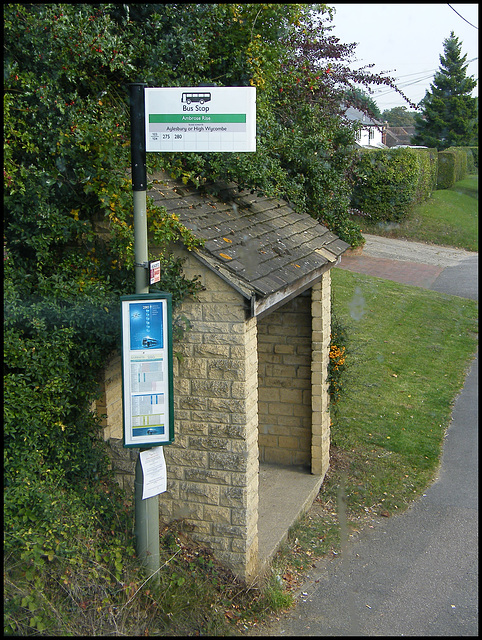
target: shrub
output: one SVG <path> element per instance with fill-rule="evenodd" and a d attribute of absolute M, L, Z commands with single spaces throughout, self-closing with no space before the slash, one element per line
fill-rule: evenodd
<path fill-rule="evenodd" d="M 344 386 L 344 375 L 346 370 L 347 364 L 346 360 L 347 356 L 347 346 L 348 340 L 347 331 L 345 327 L 338 317 L 332 314 L 331 321 L 331 328 L 329 358 L 328 367 L 328 380 L 331 409 L 336 412 L 336 406 L 345 391 Z"/>
<path fill-rule="evenodd" d="M 400 222 L 409 212 L 417 196 L 417 187 L 420 194 L 423 190 L 420 184 L 420 169 L 418 151 L 407 148 L 397 149 L 364 149 L 359 151 L 354 170 L 354 185 L 351 202 L 353 208 L 368 216 L 373 220 Z"/>
<path fill-rule="evenodd" d="M 464 148 L 458 148 L 452 147 L 438 153 L 438 166 L 437 189 L 447 189 L 453 186 L 456 182 L 461 180 L 466 177 L 468 173 L 467 166 L 467 154 Z"/>
<path fill-rule="evenodd" d="M 452 147 L 458 151 L 461 151 L 465 153 L 467 158 L 467 175 L 475 174 L 478 169 L 478 147 Z"/>
<path fill-rule="evenodd" d="M 477 171 L 478 171 L 478 147 L 470 147 L 469 149 L 471 150 L 474 163 L 474 172 Z"/>
<path fill-rule="evenodd" d="M 415 196 L 415 203 L 418 204 L 428 199 L 436 188 L 438 168 L 438 154 L 437 149 L 413 149 L 416 153 L 419 166 L 418 179 Z"/>

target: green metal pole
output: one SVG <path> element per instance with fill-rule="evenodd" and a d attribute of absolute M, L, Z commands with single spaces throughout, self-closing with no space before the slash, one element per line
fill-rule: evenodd
<path fill-rule="evenodd" d="M 146 199 L 146 190 L 141 191 L 133 191 L 134 230 L 135 279 L 135 293 L 149 293 L 148 275 L 148 271 L 147 267 L 148 259 L 147 224 Z"/>
<path fill-rule="evenodd" d="M 148 251 L 146 202 L 147 182 L 145 136 L 144 83 L 133 83 L 129 85 L 130 95 L 131 137 L 131 155 L 134 219 L 135 289 L 136 294 L 149 293 L 148 272 Z M 155 581 L 159 583 L 160 556 L 159 551 L 159 508 L 158 495 L 142 500 L 144 480 L 142 467 L 139 453 L 136 465 L 135 480 L 135 525 L 136 551 L 137 555 Z"/>
<path fill-rule="evenodd" d="M 136 554 L 148 571 L 149 575 L 153 576 L 152 580 L 158 583 L 160 578 L 159 573 L 160 562 L 159 547 L 159 504 L 157 495 L 143 500 L 142 495 L 144 481 L 143 472 L 140 460 L 140 451 L 136 462 L 135 481 L 135 522 Z"/>

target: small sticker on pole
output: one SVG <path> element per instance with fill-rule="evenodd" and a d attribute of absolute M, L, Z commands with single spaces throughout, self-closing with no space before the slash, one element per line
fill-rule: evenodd
<path fill-rule="evenodd" d="M 160 281 L 160 260 L 155 260 L 157 261 L 150 261 L 149 264 L 149 269 L 150 285 L 154 284 Z"/>

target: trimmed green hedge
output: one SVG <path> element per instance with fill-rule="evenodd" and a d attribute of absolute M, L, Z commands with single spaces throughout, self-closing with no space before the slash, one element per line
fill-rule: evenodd
<path fill-rule="evenodd" d="M 428 199 L 436 188 L 438 172 L 438 153 L 436 148 L 429 148 L 425 149 L 421 148 L 419 149 L 412 149 L 417 155 L 419 170 L 418 180 L 415 197 L 415 203 L 420 203 Z"/>
<path fill-rule="evenodd" d="M 400 221 L 409 213 L 414 204 L 429 198 L 436 184 L 437 178 L 437 151 L 433 149 L 394 148 L 390 149 L 360 149 L 357 153 L 357 160 L 354 172 L 355 178 L 351 201 L 351 206 L 373 220 L 390 221 Z"/>
<path fill-rule="evenodd" d="M 413 206 L 427 200 L 435 189 L 447 189 L 470 174 L 478 172 L 478 147 L 453 147 L 439 152 L 434 148 L 413 148 L 406 147 L 385 149 L 357 149 L 353 172 L 354 182 L 351 198 L 351 208 L 374 221 L 399 222 L 409 214 Z"/>
<path fill-rule="evenodd" d="M 470 175 L 476 173 L 478 170 L 478 147 L 465 147 L 450 147 L 458 151 L 462 151 L 466 154 L 467 160 L 467 174 Z"/>
<path fill-rule="evenodd" d="M 478 171 L 478 147 L 468 147 L 467 150 L 468 148 L 471 152 L 473 158 L 474 164 L 474 173 Z"/>
<path fill-rule="evenodd" d="M 458 148 L 452 147 L 438 153 L 438 166 L 437 189 L 447 189 L 453 186 L 456 182 L 465 178 L 468 174 L 468 170 L 467 153 L 465 148 Z"/>
<path fill-rule="evenodd" d="M 439 167 L 438 172 L 437 189 L 445 189 L 450 188 L 458 181 L 463 179 L 468 175 L 473 174 L 478 172 L 478 147 L 451 147 L 438 153 L 438 163 Z"/>

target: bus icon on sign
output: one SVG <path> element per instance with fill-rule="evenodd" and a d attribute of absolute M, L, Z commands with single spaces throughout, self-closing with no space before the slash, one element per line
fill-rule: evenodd
<path fill-rule="evenodd" d="M 193 102 L 197 102 L 201 104 L 211 101 L 211 92 L 183 92 L 182 95 L 181 102 L 189 104 Z"/>

